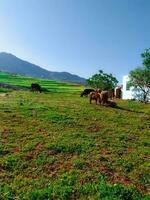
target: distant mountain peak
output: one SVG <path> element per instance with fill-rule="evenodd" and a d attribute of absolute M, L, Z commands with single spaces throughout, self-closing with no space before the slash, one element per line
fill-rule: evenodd
<path fill-rule="evenodd" d="M 1 55 L 8 56 L 16 57 L 17 58 L 16 56 L 10 53 L 6 52 L 0 52 Z"/>
<path fill-rule="evenodd" d="M 35 77 L 40 78 L 44 78 L 52 80 L 56 80 L 63 81 L 71 82 L 84 84 L 86 80 L 86 79 L 81 77 L 77 75 L 72 74 L 68 72 L 57 72 L 49 71 L 39 66 L 23 60 L 10 53 L 5 52 L 1 52 L 0 55 L 0 71 L 7 71 L 7 72 L 19 74 L 27 76 Z"/>

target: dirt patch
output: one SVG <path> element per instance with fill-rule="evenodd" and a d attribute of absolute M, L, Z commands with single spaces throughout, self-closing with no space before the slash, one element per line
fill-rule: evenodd
<path fill-rule="evenodd" d="M 110 179 L 112 182 L 119 183 L 126 185 L 128 185 L 132 184 L 132 181 L 129 179 L 118 174 L 119 173 L 113 172 L 115 173 L 111 173 L 110 176 L 111 176 Z"/>
<path fill-rule="evenodd" d="M 43 149 L 43 145 L 45 144 L 41 143 L 38 143 L 33 150 L 32 150 L 26 155 L 24 157 L 25 160 L 30 160 L 37 157 L 37 156 L 41 151 Z"/>
<path fill-rule="evenodd" d="M 13 153 L 17 153 L 20 152 L 20 147 L 19 146 L 15 147 L 12 151 Z"/>
<path fill-rule="evenodd" d="M 129 147 L 127 150 L 128 153 L 135 152 L 137 150 L 135 148 Z"/>
<path fill-rule="evenodd" d="M 6 138 L 12 134 L 13 134 L 13 130 L 8 128 L 4 128 L 2 131 L 2 137 L 5 138 Z"/>
<path fill-rule="evenodd" d="M 120 183 L 124 185 L 129 185 L 134 183 L 129 179 L 126 177 L 122 176 L 118 173 L 111 170 L 111 171 L 106 167 L 104 166 L 102 166 L 97 169 L 97 170 L 102 173 L 106 175 L 108 177 L 108 181 L 115 183 Z"/>
<path fill-rule="evenodd" d="M 45 170 L 45 173 L 52 177 L 57 177 L 59 173 L 57 172 L 62 171 L 67 171 L 65 172 L 70 171 L 71 167 L 72 169 L 72 165 L 71 163 L 67 161 L 68 162 L 56 162 L 53 164 L 52 165 L 48 164 L 44 165 L 43 170 L 44 172 Z"/>
<path fill-rule="evenodd" d="M 146 155 L 143 157 L 147 159 L 150 161 L 150 154 Z"/>
<path fill-rule="evenodd" d="M 100 131 L 103 127 L 104 126 L 96 125 L 92 125 L 88 127 L 87 130 L 89 132 L 96 132 Z"/>

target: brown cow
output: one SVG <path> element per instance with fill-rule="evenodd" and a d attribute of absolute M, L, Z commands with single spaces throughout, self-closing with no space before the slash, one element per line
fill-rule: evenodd
<path fill-rule="evenodd" d="M 114 95 L 115 97 L 114 93 L 114 89 L 110 89 L 112 90 L 108 90 L 108 98 L 113 99 L 114 99 Z"/>
<path fill-rule="evenodd" d="M 95 99 L 96 104 L 100 103 L 101 105 L 101 97 L 99 92 L 95 91 L 96 92 L 92 92 L 89 94 L 90 102 L 91 105 L 93 99 L 94 101 Z"/>
<path fill-rule="evenodd" d="M 102 91 L 100 94 L 101 103 L 103 104 L 103 105 L 108 103 L 108 99 L 109 95 L 108 91 Z"/>

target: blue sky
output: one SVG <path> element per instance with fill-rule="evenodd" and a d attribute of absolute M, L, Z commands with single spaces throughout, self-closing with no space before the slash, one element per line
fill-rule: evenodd
<path fill-rule="evenodd" d="M 123 75 L 126 75 L 132 69 L 141 64 L 142 61 L 140 55 L 145 48 L 150 48 L 150 0 L 12 0 L 0 0 L 0 51 L 3 51 L 11 53 L 23 59 L 39 65 L 42 67 L 52 71 L 67 71 L 81 76 L 87 78 L 98 71 L 100 69 L 113 74 L 121 81 Z"/>

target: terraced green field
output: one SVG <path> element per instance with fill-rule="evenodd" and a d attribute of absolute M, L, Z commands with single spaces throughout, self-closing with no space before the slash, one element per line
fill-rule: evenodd
<path fill-rule="evenodd" d="M 0 72 L 0 83 L 5 83 L 10 84 L 16 86 L 18 86 L 25 90 L 29 90 L 31 85 L 31 83 L 37 83 L 41 85 L 43 90 L 43 91 L 48 92 L 68 92 L 72 93 L 74 92 L 81 91 L 83 87 L 81 85 L 77 84 L 63 82 L 53 81 L 55 80 L 40 79 L 29 77 L 28 77 L 17 75 L 14 74 L 14 75 L 8 73 L 2 72 Z M 1 88 L 0 90 L 2 90 Z"/>
<path fill-rule="evenodd" d="M 8 77 L 8 74 L 1 73 L 0 77 L 0 81 L 23 86 L 27 89 L 33 81 L 41 84 L 43 88 L 47 88 L 46 92 L 41 93 L 33 93 L 27 90 L 14 91 L 8 92 L 7 96 L 0 95 L 0 135 L 1 139 L 0 148 L 0 199 L 38 200 L 59 199 L 63 200 L 67 199 L 112 200 L 124 200 L 141 199 L 146 200 L 150 199 L 150 187 L 149 183 L 150 177 L 150 138 L 150 105 L 129 101 L 117 100 L 117 108 L 112 108 L 93 104 L 89 104 L 88 98 L 81 98 L 79 94 L 83 87 L 65 83 L 59 83 L 55 81 L 39 80 L 17 76 L 12 76 Z"/>

